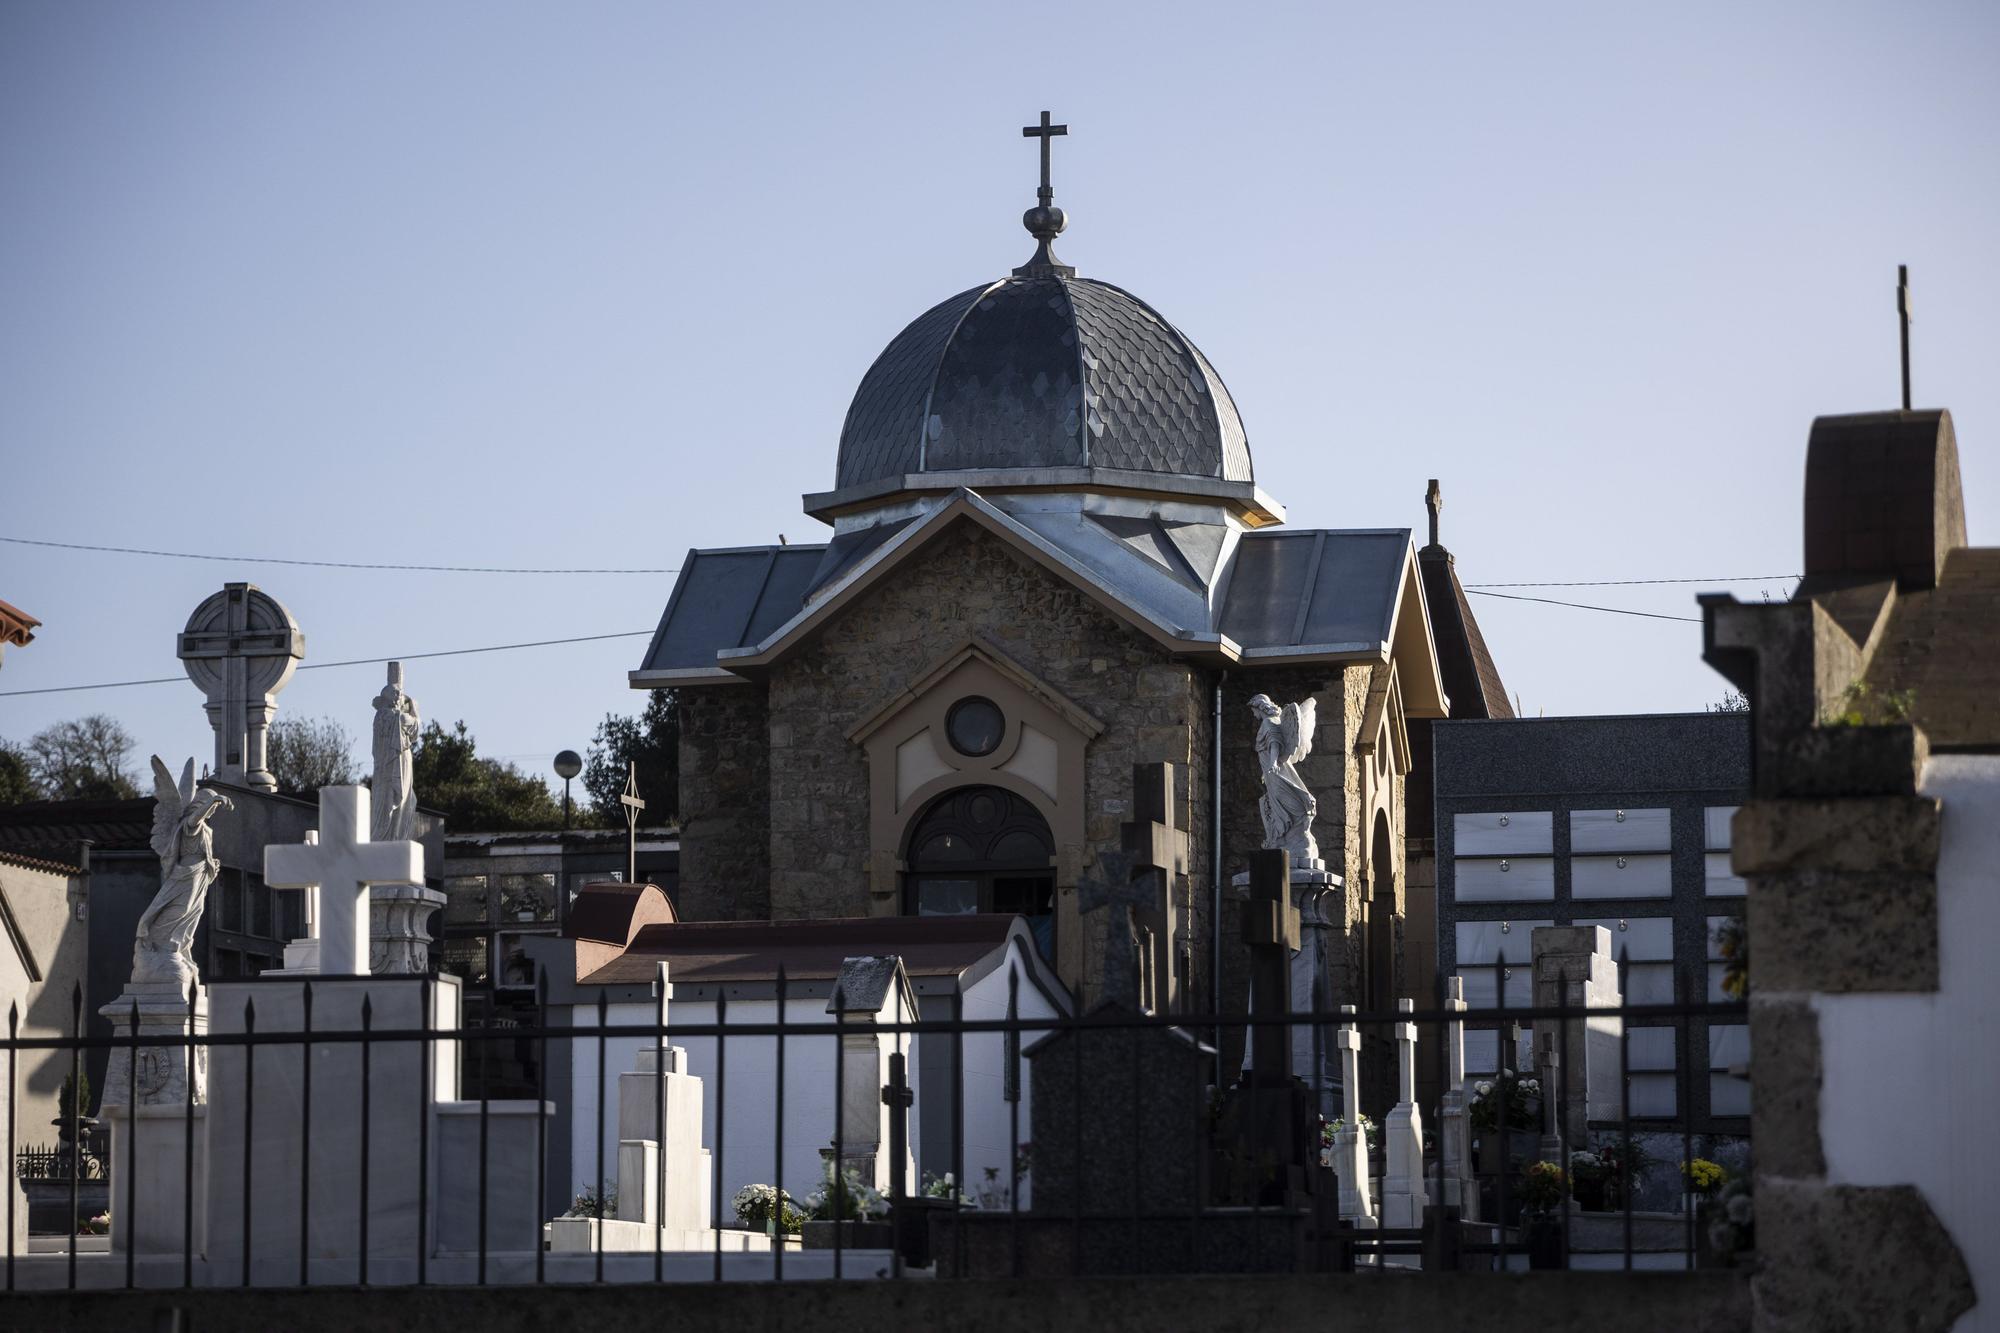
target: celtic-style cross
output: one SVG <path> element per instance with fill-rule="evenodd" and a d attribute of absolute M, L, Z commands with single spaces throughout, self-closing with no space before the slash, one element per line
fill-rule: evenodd
<path fill-rule="evenodd" d="M 1051 142 L 1053 137 L 1068 135 L 1067 124 L 1051 125 L 1051 112 L 1045 110 L 1040 113 L 1040 125 L 1023 127 L 1022 132 L 1025 137 L 1040 138 L 1040 186 L 1037 197 L 1044 208 L 1051 205 L 1053 196 L 1050 177 L 1051 159 Z"/>

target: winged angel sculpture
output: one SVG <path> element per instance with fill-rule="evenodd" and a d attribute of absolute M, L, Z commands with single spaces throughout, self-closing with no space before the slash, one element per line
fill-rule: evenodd
<path fill-rule="evenodd" d="M 156 795 L 151 843 L 162 864 L 162 886 L 137 923 L 132 983 L 172 983 L 183 995 L 197 976 L 191 950 L 208 889 L 219 873 L 220 863 L 213 853 L 213 835 L 208 823 L 218 811 L 234 809 L 229 798 L 207 787 L 196 788 L 193 762 L 190 758 L 178 782 L 157 755 L 151 761 Z"/>
<path fill-rule="evenodd" d="M 1316 724 L 1316 700 L 1310 697 L 1299 703 L 1281 706 L 1262 693 L 1249 700 L 1249 706 L 1260 721 L 1255 742 L 1264 791 L 1258 806 L 1265 830 L 1264 847 L 1290 851 L 1294 866 L 1319 863 L 1319 851 L 1311 830 L 1318 801 L 1299 776 L 1296 765 L 1310 753 Z"/>

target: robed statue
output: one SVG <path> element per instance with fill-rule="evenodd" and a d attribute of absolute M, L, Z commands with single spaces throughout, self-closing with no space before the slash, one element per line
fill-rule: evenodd
<path fill-rule="evenodd" d="M 207 891 L 219 873 L 220 862 L 213 852 L 213 833 L 208 823 L 218 811 L 234 809 L 231 800 L 209 787 L 196 788 L 193 759 L 189 760 L 178 782 L 158 756 L 151 757 L 155 796 L 151 844 L 162 863 L 162 886 L 137 923 L 132 983 L 171 983 L 184 995 L 197 975 L 191 947 L 202 916 Z"/>
<path fill-rule="evenodd" d="M 1264 828 L 1264 848 L 1288 850 L 1295 867 L 1320 864 L 1319 853 L 1311 828 L 1318 804 L 1295 767 L 1310 753 L 1316 724 L 1316 700 L 1310 697 L 1299 703 L 1280 706 L 1263 694 L 1256 695 L 1248 702 L 1259 723 L 1255 744 L 1264 791 L 1258 805 Z"/>
<path fill-rule="evenodd" d="M 388 667 L 388 682 L 374 701 L 372 804 L 370 839 L 376 842 L 408 840 L 416 838 L 413 751 L 421 730 L 416 702 L 403 690 L 401 664 L 393 661 Z"/>

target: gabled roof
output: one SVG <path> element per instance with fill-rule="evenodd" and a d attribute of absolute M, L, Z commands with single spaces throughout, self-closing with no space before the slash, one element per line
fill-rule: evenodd
<path fill-rule="evenodd" d="M 1202 568 L 1211 558 L 1196 546 L 1183 553 L 1173 532 L 1125 532 L 1100 516 L 1071 509 L 1011 513 L 963 488 L 933 510 L 842 552 L 835 547 L 773 547 L 690 553 L 643 665 L 628 676 L 634 688 L 739 680 L 777 662 L 958 523 L 971 523 L 1007 543 L 1033 563 L 1081 590 L 1104 609 L 1174 653 L 1223 663 L 1382 661 L 1401 656 L 1411 713 L 1417 716 L 1443 715 L 1446 699 L 1431 647 L 1427 614 L 1408 529 L 1247 533 L 1221 551 L 1230 562 L 1205 583 Z M 834 572 L 818 585 L 802 572 L 808 559 Z"/>
<path fill-rule="evenodd" d="M 1450 715 L 1455 718 L 1513 718 L 1514 712 L 1495 663 L 1457 575 L 1453 555 L 1440 545 L 1430 545 L 1419 551 L 1418 560 L 1428 604 L 1441 677 L 1452 704 Z"/>

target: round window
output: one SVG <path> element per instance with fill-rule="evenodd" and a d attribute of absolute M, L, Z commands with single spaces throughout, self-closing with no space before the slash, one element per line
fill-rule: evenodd
<path fill-rule="evenodd" d="M 977 695 L 956 702 L 947 713 L 946 730 L 951 744 L 958 752 L 971 757 L 985 756 L 995 751 L 1003 740 L 1006 724 L 1003 712 L 990 700 Z"/>

